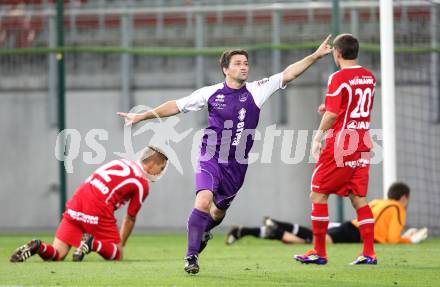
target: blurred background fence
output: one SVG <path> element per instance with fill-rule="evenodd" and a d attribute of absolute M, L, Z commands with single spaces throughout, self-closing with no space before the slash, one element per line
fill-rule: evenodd
<path fill-rule="evenodd" d="M 164 101 L 185 96 L 197 88 L 223 81 L 217 58 L 227 47 L 242 47 L 250 50 L 251 80 L 259 79 L 280 71 L 289 64 L 312 52 L 324 37 L 331 32 L 332 1 L 295 1 L 173 0 L 135 1 L 65 1 L 64 28 L 65 48 L 57 49 L 56 11 L 54 1 L 7 1 L 0 1 L 0 117 L 2 156 L 0 166 L 0 230 L 53 228 L 58 222 L 58 189 L 57 164 L 54 154 L 56 134 L 57 56 L 65 54 L 66 72 L 66 127 L 79 130 L 83 139 L 90 129 L 105 129 L 109 136 L 102 140 L 107 153 L 105 160 L 115 158 L 113 152 L 123 150 L 123 136 L 122 121 L 115 116 L 115 111 L 125 111 L 138 104 L 154 106 Z M 394 1 L 394 19 L 396 58 L 397 171 L 399 180 L 407 182 L 413 190 L 407 222 L 411 226 L 428 226 L 437 234 L 440 230 L 440 165 L 440 149 L 438 53 L 439 24 L 438 19 L 438 3 L 434 1 Z M 244 186 L 232 208 L 225 224 L 237 223 L 258 224 L 261 215 L 271 215 L 282 219 L 308 223 L 309 206 L 307 194 L 313 165 L 306 160 L 288 165 L 280 154 L 281 140 L 276 140 L 272 164 L 259 163 L 251 166 Z M 326 57 L 264 106 L 259 130 L 263 133 L 266 127 L 276 123 L 278 128 L 295 131 L 292 141 L 296 140 L 299 130 L 311 131 L 318 126 L 319 118 L 315 110 L 322 101 L 328 77 L 333 71 L 332 58 Z M 191 138 L 175 146 L 185 171 L 182 176 L 172 168 L 163 181 L 155 184 L 138 225 L 152 229 L 183 229 L 194 198 L 193 174 L 188 152 L 194 142 Z M 379 80 L 372 127 L 381 128 L 379 25 L 378 1 L 340 1 L 340 32 L 355 34 L 361 42 L 360 63 L 373 71 Z M 74 173 L 68 176 L 68 196 L 102 161 L 97 159 L 95 165 L 86 165 L 80 157 L 91 150 L 82 144 Z M 371 167 L 369 199 L 382 196 L 382 168 L 380 163 Z M 207 117 L 203 113 L 182 116 L 177 129 L 183 131 L 189 128 L 201 129 Z M 354 216 L 349 203 L 345 202 L 345 220 Z M 147 141 L 148 137 L 140 137 L 134 141 L 139 149 Z M 256 142 L 254 150 L 261 151 L 261 143 Z M 332 208 L 331 213 L 334 220 L 336 210 Z"/>

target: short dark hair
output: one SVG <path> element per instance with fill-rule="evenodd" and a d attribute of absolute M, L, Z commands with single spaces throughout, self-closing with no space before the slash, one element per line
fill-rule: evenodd
<path fill-rule="evenodd" d="M 224 51 L 219 60 L 221 69 L 224 76 L 225 76 L 224 71 L 223 73 L 223 68 L 228 68 L 230 64 L 230 59 L 231 61 L 232 56 L 237 55 L 244 55 L 248 60 L 248 53 L 246 50 L 240 49 L 234 49 L 230 50 Z"/>
<path fill-rule="evenodd" d="M 388 198 L 390 199 L 399 200 L 404 196 L 409 197 L 410 193 L 410 189 L 408 185 L 402 182 L 395 182 L 389 187 L 388 194 Z"/>
<path fill-rule="evenodd" d="M 352 60 L 357 59 L 358 55 L 359 47 L 359 43 L 358 41 L 353 35 L 349 34 L 341 34 L 336 37 L 333 44 L 334 48 L 338 50 L 341 54 L 343 59 L 350 60 Z"/>

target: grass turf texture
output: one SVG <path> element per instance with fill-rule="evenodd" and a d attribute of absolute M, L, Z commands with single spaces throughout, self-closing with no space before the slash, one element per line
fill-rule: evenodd
<path fill-rule="evenodd" d="M 201 271 L 196 275 L 188 275 L 183 270 L 183 260 L 187 237 L 183 234 L 159 235 L 133 235 L 129 240 L 124 256 L 124 262 L 106 262 L 98 254 L 89 254 L 82 263 L 71 262 L 72 250 L 64 262 L 44 262 L 36 255 L 26 262 L 14 264 L 9 263 L 9 257 L 15 248 L 33 238 L 38 238 L 51 242 L 52 238 L 47 235 L 0 235 L 0 286 L 10 285 L 91 286 L 339 286 L 440 286 L 440 239 L 431 239 L 418 245 L 376 245 L 379 261 L 378 266 L 348 266 L 349 262 L 355 259 L 361 247 L 357 244 L 344 244 L 329 246 L 328 251 L 330 260 L 326 266 L 301 265 L 292 259 L 292 254 L 304 253 L 311 245 L 284 245 L 279 242 L 246 238 L 231 246 L 226 246 L 223 241 L 223 234 L 216 234 L 200 258 Z"/>

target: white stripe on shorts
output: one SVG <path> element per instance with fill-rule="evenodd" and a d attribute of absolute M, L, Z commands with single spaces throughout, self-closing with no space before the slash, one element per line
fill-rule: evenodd
<path fill-rule="evenodd" d="M 311 179 L 311 186 L 310 190 L 313 190 L 313 187 L 319 188 L 319 186 L 313 185 L 313 179 L 316 173 L 322 165 L 322 162 L 320 165 L 316 167 L 316 168 L 313 172 Z"/>
<path fill-rule="evenodd" d="M 370 224 L 374 224 L 375 222 L 373 218 L 368 218 L 370 219 L 366 219 L 359 221 L 359 225 Z"/>

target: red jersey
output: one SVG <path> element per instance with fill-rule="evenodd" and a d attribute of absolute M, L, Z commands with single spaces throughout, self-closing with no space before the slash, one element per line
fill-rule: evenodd
<path fill-rule="evenodd" d="M 118 160 L 114 160 L 100 167 L 88 178 L 80 189 L 88 189 L 104 205 L 112 210 L 112 212 L 130 201 L 127 212 L 128 215 L 135 217 L 140 209 L 144 200 L 148 195 L 149 191 L 149 187 L 147 179 L 141 166 L 136 162 L 123 159 Z"/>
<path fill-rule="evenodd" d="M 360 152 L 369 151 L 372 145 L 369 132 L 371 113 L 374 99 L 376 80 L 373 74 L 367 69 L 360 66 L 345 67 L 334 73 L 329 77 L 327 93 L 325 99 L 325 109 L 338 115 L 332 127 L 334 133 L 328 133 L 326 140 L 326 146 L 332 146 L 336 143 L 338 146 L 343 144 L 344 150 L 358 151 Z M 358 140 L 355 139 L 356 135 Z"/>
<path fill-rule="evenodd" d="M 114 244 L 119 244 L 121 240 L 119 234 L 114 211 L 129 201 L 127 213 L 130 216 L 135 217 L 140 209 L 144 200 L 148 197 L 149 188 L 147 179 L 141 166 L 137 162 L 121 159 L 112 161 L 100 167 L 78 188 L 73 196 L 66 204 L 66 211 L 64 212 L 62 221 L 56 233 L 56 237 L 69 245 L 79 247 L 83 233 L 88 233 L 93 235 L 95 239 L 110 242 Z"/>

